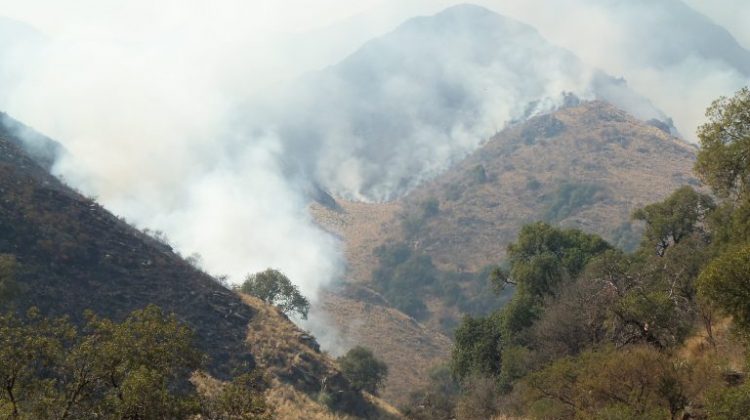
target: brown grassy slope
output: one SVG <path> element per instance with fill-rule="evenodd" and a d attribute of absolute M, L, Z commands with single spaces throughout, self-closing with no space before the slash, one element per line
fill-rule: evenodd
<path fill-rule="evenodd" d="M 355 391 L 336 369 L 333 361 L 315 350 L 315 340 L 307 337 L 275 309 L 249 298 L 241 298 L 186 262 L 169 247 L 140 232 L 54 178 L 22 149 L 18 140 L 0 125 L 0 254 L 13 254 L 21 264 L 16 277 L 23 290 L 14 303 L 21 307 L 36 306 L 49 315 L 67 315 L 74 321 L 82 321 L 84 310 L 91 309 L 101 316 L 118 320 L 134 310 L 154 303 L 191 327 L 196 334 L 199 347 L 210 356 L 209 373 L 220 378 L 228 376 L 236 368 L 256 365 L 268 373 L 274 385 L 269 391 L 269 400 L 278 407 L 280 418 L 314 418 L 307 413 L 322 413 L 321 418 L 383 418 L 395 418 L 399 414 L 379 399 Z M 336 413 L 315 401 L 321 389 L 330 389 L 337 401 Z M 300 406 L 299 415 L 283 416 Z"/>
<path fill-rule="evenodd" d="M 377 260 L 373 253 L 375 247 L 389 240 L 398 240 L 401 236 L 401 232 L 392 230 L 392 224 L 402 210 L 401 203 L 397 202 L 375 204 L 337 200 L 338 208 L 334 210 L 313 202 L 310 210 L 317 222 L 326 230 L 342 239 L 345 244 L 345 253 L 347 264 L 348 277 L 355 281 L 363 281 L 369 279 L 373 267 L 377 264 Z"/>
<path fill-rule="evenodd" d="M 462 162 L 397 202 L 387 203 L 352 203 L 338 199 L 338 212 L 314 204 L 311 210 L 321 225 L 341 236 L 345 244 L 349 266 L 348 281 L 369 287 L 370 275 L 377 262 L 372 251 L 385 242 L 408 240 L 413 247 L 426 253 L 443 269 L 476 271 L 485 265 L 499 262 L 523 224 L 548 217 L 559 191 L 566 184 L 594 184 L 599 190 L 590 203 L 573 209 L 559 220 L 549 220 L 560 225 L 579 227 L 615 240 L 619 230 L 636 238 L 639 228 L 621 229 L 621 223 L 629 218 L 632 211 L 642 205 L 662 199 L 679 186 L 692 182 L 693 147 L 603 102 L 589 102 L 536 118 L 503 131 Z M 385 358 L 394 373 L 383 394 L 401 402 L 407 391 L 422 384 L 433 359 L 423 360 L 422 354 L 448 354 L 450 349 L 439 329 L 438 317 L 459 317 L 454 308 L 446 308 L 433 298 L 427 303 L 434 316 L 407 334 L 397 316 L 381 316 L 374 320 L 369 312 L 376 305 L 366 305 L 368 293 L 363 300 L 350 293 L 336 293 L 323 302 L 344 331 L 355 323 L 357 340 Z M 408 239 L 403 235 L 401 214 L 418 214 L 421 202 L 430 198 L 439 200 L 440 214 L 429 219 Z M 482 183 L 474 174 L 479 165 L 487 177 Z M 432 346 L 443 346 L 440 351 L 429 353 L 426 349 Z M 352 320 L 371 319 L 367 324 Z"/>
<path fill-rule="evenodd" d="M 271 376 L 272 386 L 268 393 L 269 400 L 276 408 L 276 414 L 281 418 L 331 419 L 357 418 L 342 414 L 335 414 L 317 401 L 326 398 L 335 400 L 345 398 L 344 405 L 358 404 L 345 411 L 357 413 L 358 417 L 373 419 L 391 419 L 400 418 L 398 411 L 380 399 L 368 394 L 346 395 L 352 393 L 350 386 L 331 359 L 320 351 L 314 339 L 298 328 L 278 309 L 265 304 L 260 299 L 242 294 L 243 301 L 255 310 L 255 315 L 249 325 L 247 343 L 255 356 L 259 367 Z"/>
<path fill-rule="evenodd" d="M 349 293 L 335 293 L 328 292 L 321 296 L 323 307 L 342 334 L 352 341 L 372 349 L 376 356 L 386 361 L 389 367 L 389 374 L 382 392 L 383 398 L 396 404 L 406 403 L 409 391 L 428 385 L 430 369 L 447 360 L 450 354 L 451 342 L 448 337 L 419 323 L 410 317 L 382 302 L 359 298 Z"/>
<path fill-rule="evenodd" d="M 68 315 L 75 321 L 82 321 L 84 310 L 91 309 L 102 316 L 119 320 L 132 311 L 154 303 L 168 312 L 173 312 L 196 332 L 199 347 L 210 356 L 212 372 L 223 374 L 228 373 L 235 362 L 253 362 L 244 344 L 245 330 L 253 312 L 240 299 L 207 275 L 195 269 L 168 247 L 143 234 L 117 218 L 97 204 L 72 190 L 53 177 L 28 156 L 22 149 L 7 139 L 13 134 L 0 130 L 0 254 L 13 254 L 21 264 L 16 278 L 24 290 L 17 300 L 21 306 L 36 306 L 49 315 Z"/>
<path fill-rule="evenodd" d="M 636 208 L 662 199 L 681 185 L 693 182 L 692 173 L 695 151 L 694 147 L 605 103 L 594 101 L 536 118 L 502 132 L 454 168 L 408 195 L 403 201 L 408 209 L 429 198 L 439 199 L 440 213 L 425 224 L 411 240 L 443 267 L 476 270 L 487 264 L 498 262 L 504 254 L 506 246 L 514 239 L 522 225 L 531 221 L 547 219 L 551 222 L 600 234 L 615 242 L 617 230 Z M 583 205 L 558 219 L 550 217 L 549 213 L 560 190 L 566 183 L 575 185 L 590 184 L 600 189 L 590 204 Z M 486 173 L 487 181 L 482 183 L 474 180 L 472 174 L 480 165 Z M 461 193 L 450 195 L 451 190 Z"/>

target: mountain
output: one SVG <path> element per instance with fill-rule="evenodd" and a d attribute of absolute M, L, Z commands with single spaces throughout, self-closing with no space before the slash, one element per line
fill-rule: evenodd
<path fill-rule="evenodd" d="M 381 201 L 398 197 L 467 155 L 481 142 L 508 124 L 563 105 L 572 93 L 585 98 L 604 98 L 646 119 L 666 117 L 643 98 L 630 91 L 625 83 L 588 67 L 571 53 L 547 42 L 534 28 L 477 6 L 460 5 L 431 16 L 410 19 L 389 34 L 372 40 L 341 62 L 274 91 L 267 103 L 248 106 L 238 118 L 248 132 L 277 136 L 282 145 L 288 172 L 301 178 L 311 178 L 336 195 L 367 201 Z"/>
<path fill-rule="evenodd" d="M 600 234 L 619 247 L 631 249 L 638 243 L 642 227 L 636 223 L 623 223 L 637 207 L 662 199 L 679 186 L 696 183 L 691 171 L 695 154 L 694 147 L 670 135 L 667 128 L 656 122 L 644 122 L 605 102 L 593 101 L 572 106 L 519 123 L 502 131 L 465 159 L 434 179 L 423 184 L 401 199 L 387 203 L 356 203 L 338 199 L 335 208 L 314 205 L 311 210 L 321 225 L 341 237 L 346 245 L 348 283 L 333 291 L 327 307 L 342 330 L 355 329 L 362 344 L 371 347 L 391 364 L 393 373 L 384 394 L 403 401 L 409 390 L 422 383 L 417 378 L 427 378 L 430 367 L 438 362 L 440 353 L 447 357 L 448 348 L 439 346 L 464 314 L 483 314 L 502 304 L 503 298 L 495 297 L 482 270 L 486 265 L 502 263 L 505 249 L 525 223 L 541 220 Z M 399 299 L 410 294 L 422 301 L 427 311 L 417 314 L 410 338 L 403 337 L 403 323 L 395 316 L 385 317 L 378 314 L 400 304 Z M 432 265 L 387 267 L 375 251 L 382 246 L 421 258 L 428 257 Z M 427 279 L 390 286 L 373 273 L 385 269 L 392 273 L 405 270 L 413 277 Z M 394 351 L 392 340 L 397 340 L 403 347 Z M 377 327 L 368 323 L 376 317 L 381 321 Z M 428 354 L 429 363 L 414 360 Z"/>
<path fill-rule="evenodd" d="M 729 31 L 709 19 L 680 0 L 607 0 L 603 2 L 596 2 L 598 6 L 604 8 L 616 23 L 629 32 L 621 46 L 624 55 L 633 60 L 635 65 L 643 65 L 658 68 L 666 68 L 696 58 L 723 63 L 746 76 L 750 76 L 750 51 L 741 46 Z"/>
<path fill-rule="evenodd" d="M 210 373 L 220 378 L 228 377 L 237 368 L 258 367 L 273 381 L 267 397 L 283 412 L 292 417 L 311 414 L 309 418 L 332 418 L 338 415 L 369 418 L 390 418 L 398 416 L 397 412 L 380 400 L 355 390 L 330 358 L 321 352 L 314 338 L 299 329 L 277 309 L 251 297 L 238 295 L 207 274 L 197 269 L 175 252 L 167 242 L 138 231 L 90 199 L 82 196 L 51 175 L 44 167 L 48 162 L 37 146 L 26 150 L 46 137 L 34 133 L 31 143 L 17 137 L 19 132 L 33 134 L 32 130 L 5 117 L 12 127 L 0 123 L 0 254 L 13 256 L 20 266 L 14 277 L 21 289 L 13 303 L 20 309 L 35 306 L 45 315 L 69 317 L 75 323 L 84 323 L 84 311 L 91 310 L 103 317 L 120 321 L 132 311 L 154 303 L 195 331 L 198 348 L 209 356 L 207 367 Z M 330 393 L 329 406 L 322 405 L 317 399 L 322 392 Z M 55 143 L 47 139 L 49 150 L 54 150 Z"/>

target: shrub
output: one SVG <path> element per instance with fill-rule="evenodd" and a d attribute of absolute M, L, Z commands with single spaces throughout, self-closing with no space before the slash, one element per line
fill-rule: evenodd
<path fill-rule="evenodd" d="M 548 198 L 549 206 L 544 216 L 544 220 L 552 222 L 560 221 L 574 214 L 582 208 L 590 205 L 605 198 L 607 192 L 600 186 L 595 184 L 579 183 L 572 183 L 566 182 L 561 185 L 555 195 Z"/>
<path fill-rule="evenodd" d="M 361 346 L 357 346 L 350 350 L 343 356 L 337 359 L 342 372 L 344 375 L 356 389 L 363 390 L 373 394 L 377 394 L 378 388 L 382 385 L 386 378 L 388 373 L 388 367 L 384 362 L 376 358 L 370 350 Z"/>

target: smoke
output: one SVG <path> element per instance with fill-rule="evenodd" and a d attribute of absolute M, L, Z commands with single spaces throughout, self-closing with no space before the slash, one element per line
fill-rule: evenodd
<path fill-rule="evenodd" d="M 568 91 L 584 98 L 605 97 L 642 118 L 672 116 L 681 132 L 691 138 L 707 104 L 718 95 L 730 93 L 747 81 L 747 53 L 718 27 L 676 1 L 478 0 L 479 4 L 517 19 L 506 19 L 469 7 L 433 18 L 402 22 L 416 15 L 432 15 L 458 2 L 447 0 L 377 0 L 350 2 L 331 0 L 237 1 L 151 1 L 71 0 L 65 2 L 0 0 L 0 13 L 35 27 L 0 19 L 0 108 L 62 143 L 69 153 L 55 166 L 55 173 L 139 226 L 165 231 L 182 254 L 201 253 L 204 269 L 239 283 L 246 274 L 272 267 L 284 271 L 314 300 L 319 289 L 345 275 L 340 242 L 316 227 L 307 210 L 310 186 L 322 186 L 338 195 L 363 200 L 385 200 L 398 196 L 478 147 L 482 141 L 511 122 L 561 106 Z M 308 324 L 319 336 L 327 324 L 321 314 Z M 345 342 L 334 334 L 325 340 L 333 347 Z M 628 79 L 627 86 L 595 69 Z"/>
<path fill-rule="evenodd" d="M 225 2 L 216 8 L 204 4 L 176 2 L 155 9 L 150 2 L 132 2 L 114 14 L 99 2 L 77 1 L 63 5 L 90 14 L 82 17 L 64 10 L 55 2 L 36 2 L 36 7 L 10 5 L 25 9 L 32 24 L 50 31 L 44 36 L 29 26 L 2 24 L 8 31 L 8 45 L 30 45 L 34 39 L 33 48 L 14 48 L 0 64 L 6 71 L 0 79 L 0 106 L 15 117 L 61 142 L 68 152 L 53 171 L 140 227 L 164 231 L 176 248 L 185 255 L 200 253 L 202 267 L 214 274 L 227 274 L 231 282 L 240 282 L 246 274 L 272 267 L 283 270 L 314 303 L 319 288 L 341 276 L 343 264 L 339 242 L 316 227 L 306 209 L 305 186 L 283 173 L 283 150 L 280 140 L 271 133 L 242 132 L 233 121 L 235 108 L 263 87 L 294 77 L 311 68 L 296 59 L 293 67 L 291 51 L 274 51 L 273 45 L 292 35 L 264 22 L 280 22 L 292 26 L 302 25 L 303 16 L 279 16 L 281 10 L 270 4 L 243 11 L 243 2 Z M 323 322 L 313 318 L 310 326 L 322 331 Z M 308 2 L 295 2 L 292 9 L 302 10 Z M 321 24 L 319 19 L 303 25 Z"/>
<path fill-rule="evenodd" d="M 719 0 L 711 2 L 696 0 L 550 0 L 476 0 L 475 3 L 533 26 L 550 42 L 571 51 L 588 64 L 617 77 L 623 76 L 635 92 L 650 99 L 653 104 L 672 118 L 680 133 L 689 141 L 697 141 L 695 130 L 704 120 L 704 109 L 718 96 L 729 95 L 750 82 L 750 54 L 743 46 L 750 47 L 750 30 L 746 20 L 750 15 L 750 3 L 742 0 Z M 434 0 L 412 0 L 412 7 L 427 14 L 454 2 Z"/>

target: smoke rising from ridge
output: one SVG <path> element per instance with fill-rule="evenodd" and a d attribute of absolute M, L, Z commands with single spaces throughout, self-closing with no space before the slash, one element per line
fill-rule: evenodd
<path fill-rule="evenodd" d="M 561 92 L 572 92 L 584 98 L 606 97 L 642 118 L 659 116 L 657 108 L 674 117 L 681 132 L 690 138 L 708 102 L 719 94 L 729 94 L 748 79 L 742 67 L 743 50 L 731 49 L 731 56 L 710 56 L 711 49 L 690 48 L 665 55 L 678 46 L 638 19 L 652 15 L 658 30 L 661 20 L 691 22 L 681 33 L 706 25 L 675 1 L 594 2 L 587 0 L 476 1 L 482 5 L 521 21 L 500 20 L 468 7 L 464 16 L 415 20 L 345 58 L 371 38 L 384 35 L 414 15 L 431 15 L 458 2 L 437 0 L 343 2 L 334 0 L 240 1 L 167 1 L 156 7 L 148 1 L 72 0 L 64 3 L 42 0 L 0 1 L 0 13 L 31 24 L 40 29 L 0 24 L 11 35 L 0 35 L 0 108 L 63 143 L 70 154 L 55 169 L 60 176 L 139 226 L 165 231 L 182 254 L 200 253 L 206 270 L 240 281 L 245 274 L 271 267 L 283 270 L 313 299 L 318 289 L 343 275 L 341 243 L 315 226 L 306 209 L 310 184 L 320 184 L 340 195 L 362 200 L 383 200 L 395 197 L 469 152 L 510 121 L 555 108 L 565 100 Z M 630 90 L 596 73 L 596 67 L 627 79 L 630 86 L 653 101 L 655 107 Z M 654 40 L 642 58 L 644 41 L 627 42 L 637 27 L 641 38 Z M 712 32 L 714 43 L 731 44 L 720 32 Z"/>

